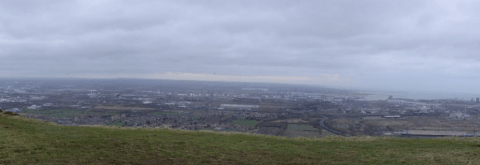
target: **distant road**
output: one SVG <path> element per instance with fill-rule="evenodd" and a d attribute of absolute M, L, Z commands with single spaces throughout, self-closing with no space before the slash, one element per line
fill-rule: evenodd
<path fill-rule="evenodd" d="M 324 121 L 328 119 L 329 118 L 325 117 L 320 120 L 322 121 L 319 121 L 319 123 L 320 127 L 321 127 L 326 130 L 337 135 L 346 136 L 344 133 L 337 131 L 326 126 L 325 127 Z"/>

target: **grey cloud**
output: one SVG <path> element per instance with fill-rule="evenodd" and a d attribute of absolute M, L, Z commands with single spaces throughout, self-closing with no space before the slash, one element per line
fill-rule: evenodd
<path fill-rule="evenodd" d="M 110 1 L 52 1 L 0 1 L 0 71 L 12 73 L 33 73 L 39 72 L 52 75 L 68 73 L 94 74 L 144 74 L 170 72 L 213 73 L 240 75 L 313 76 L 337 73 L 358 82 L 359 87 L 380 86 L 390 87 L 391 82 L 413 86 L 411 79 L 427 75 L 435 75 L 436 81 L 469 77 L 473 80 L 480 80 L 479 76 L 473 73 L 480 71 L 480 59 L 478 46 L 480 34 L 476 29 L 480 23 L 478 8 L 480 3 L 468 1 L 457 2 L 447 1 L 292 1 Z M 423 79 L 420 84 L 426 84 L 435 80 Z"/>

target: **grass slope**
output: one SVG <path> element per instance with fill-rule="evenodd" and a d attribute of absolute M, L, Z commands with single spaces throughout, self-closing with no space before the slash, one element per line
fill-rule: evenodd
<path fill-rule="evenodd" d="M 374 138 L 366 137 L 354 138 L 330 137 L 315 139 L 286 138 L 235 133 L 223 133 L 187 131 L 164 129 L 134 129 L 130 128 L 58 126 L 47 122 L 4 115 L 0 114 L 0 164 L 478 164 L 480 160 L 480 140 L 476 138 L 417 139 Z"/>

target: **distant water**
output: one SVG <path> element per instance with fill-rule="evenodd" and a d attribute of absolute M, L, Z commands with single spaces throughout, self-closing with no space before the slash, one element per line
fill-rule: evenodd
<path fill-rule="evenodd" d="M 403 92 L 395 91 L 364 91 L 361 93 L 367 93 L 371 95 L 366 96 L 367 101 L 368 100 L 383 100 L 388 99 L 389 96 L 392 96 L 394 98 L 398 98 L 417 99 L 415 100 L 423 99 L 427 100 L 440 99 L 454 99 L 470 101 L 473 97 L 474 101 L 475 101 L 477 97 L 480 97 L 480 93 L 457 92 L 439 91 L 401 91 Z"/>

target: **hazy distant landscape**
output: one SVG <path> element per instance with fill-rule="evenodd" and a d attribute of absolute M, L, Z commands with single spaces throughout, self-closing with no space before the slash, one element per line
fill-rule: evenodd
<path fill-rule="evenodd" d="M 386 99 L 390 96 L 397 98 L 406 98 L 420 100 L 430 100 L 449 99 L 470 100 L 479 96 L 480 94 L 480 93 L 470 92 L 448 91 L 426 91 L 422 90 L 410 91 L 369 91 L 359 90 L 362 92 L 370 94 L 365 98 L 368 100 L 382 100 Z"/>
<path fill-rule="evenodd" d="M 346 136 L 365 136 L 432 137 L 459 136 L 479 136 L 480 103 L 478 97 L 469 100 L 456 98 L 446 99 L 419 99 L 387 97 L 379 99 L 372 99 L 367 97 L 389 94 L 385 92 L 371 92 L 337 89 L 312 86 L 284 84 L 216 82 L 173 80 L 125 79 L 0 79 L 0 108 L 6 111 L 17 113 L 25 117 L 49 121 L 62 125 L 76 126 L 83 125 L 105 125 L 127 127 L 171 128 L 186 130 L 206 130 L 242 132 L 289 137 L 320 137 L 333 135 Z"/>

